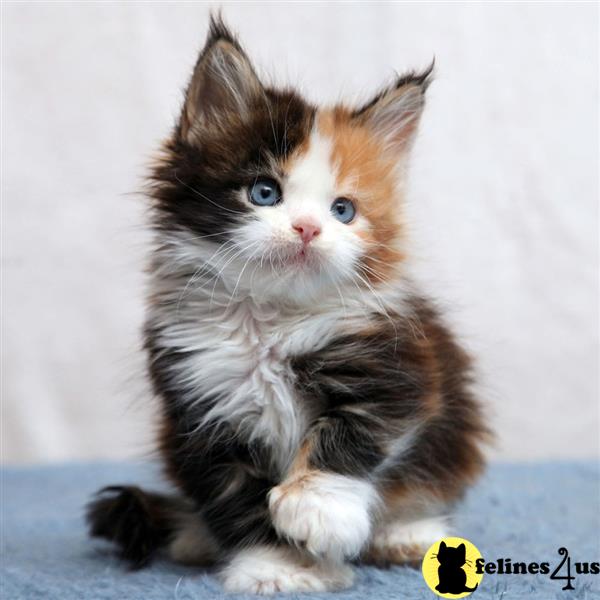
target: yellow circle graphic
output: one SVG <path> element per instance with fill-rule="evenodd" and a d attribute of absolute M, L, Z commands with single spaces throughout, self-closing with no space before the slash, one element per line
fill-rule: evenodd
<path fill-rule="evenodd" d="M 457 537 L 447 537 L 433 544 L 428 550 L 424 557 L 422 565 L 422 574 L 429 588 L 436 594 L 444 598 L 463 598 L 474 592 L 480 584 L 484 573 L 476 574 L 476 560 L 482 557 L 480 552 L 472 543 L 465 539 Z"/>

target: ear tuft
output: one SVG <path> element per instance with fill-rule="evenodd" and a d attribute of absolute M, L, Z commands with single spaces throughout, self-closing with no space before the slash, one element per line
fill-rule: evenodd
<path fill-rule="evenodd" d="M 385 146 L 398 155 L 409 150 L 414 139 L 425 101 L 425 93 L 431 83 L 435 60 L 422 72 L 410 72 L 396 78 L 394 82 L 382 90 L 373 98 L 354 112 L 353 117 L 373 130 L 383 141 Z"/>
<path fill-rule="evenodd" d="M 235 37 L 224 23 L 220 15 L 212 14 L 210 20 L 209 29 L 205 45 L 198 59 L 187 91 L 180 123 L 180 131 L 183 139 L 192 144 L 198 144 L 209 131 L 225 127 L 227 120 L 235 119 L 240 121 L 247 117 L 253 104 L 263 91 L 262 86 L 249 59 Z"/>
<path fill-rule="evenodd" d="M 209 26 L 207 38 L 205 45 L 205 50 L 220 40 L 227 42 L 241 49 L 236 37 L 227 26 L 223 20 L 221 12 L 211 12 L 209 19 Z"/>
<path fill-rule="evenodd" d="M 420 87 L 423 94 L 424 94 L 433 80 L 433 74 L 435 66 L 435 56 L 429 65 L 422 72 L 411 71 L 401 76 L 398 76 L 395 82 L 395 87 L 399 88 L 405 85 L 416 85 Z"/>

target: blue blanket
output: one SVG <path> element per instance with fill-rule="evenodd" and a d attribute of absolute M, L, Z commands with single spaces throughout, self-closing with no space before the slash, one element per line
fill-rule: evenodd
<path fill-rule="evenodd" d="M 2 473 L 2 534 L 0 584 L 0 598 L 10 600 L 28 599 L 201 600 L 223 597 L 218 582 L 210 573 L 161 561 L 144 570 L 131 573 L 116 559 L 109 545 L 87 538 L 82 509 L 94 491 L 107 484 L 134 482 L 158 488 L 156 470 L 147 465 L 97 464 L 78 464 L 63 466 L 31 468 L 5 468 Z M 600 560 L 600 481 L 598 464 L 589 462 L 520 465 L 492 465 L 487 474 L 459 508 L 455 534 L 473 541 L 487 561 L 510 557 L 512 561 L 539 562 L 548 561 L 553 569 L 559 564 L 557 549 L 566 546 L 572 559 L 571 572 L 575 574 L 575 562 Z M 510 600 L 514 598 L 549 600 L 564 598 L 584 600 L 600 597 L 600 575 L 577 575 L 573 583 L 574 591 L 562 591 L 565 581 L 552 579 L 547 575 L 484 575 L 483 581 L 472 597 L 476 599 Z M 348 591 L 302 597 L 343 600 L 386 599 L 431 599 L 436 597 L 426 586 L 419 570 L 401 567 L 385 570 L 361 566 L 354 588 Z M 560 574 L 567 574 L 565 564 Z"/>

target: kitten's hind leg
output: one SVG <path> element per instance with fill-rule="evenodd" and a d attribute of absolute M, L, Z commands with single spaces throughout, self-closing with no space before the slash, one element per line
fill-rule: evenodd
<path fill-rule="evenodd" d="M 216 560 L 218 550 L 217 545 L 193 503 L 182 497 L 163 495 L 146 491 L 134 486 L 112 486 L 100 490 L 95 499 L 87 506 L 87 519 L 91 536 L 101 537 L 113 542 L 119 547 L 122 558 L 130 562 L 133 568 L 140 568 L 146 565 L 158 551 L 165 550 L 172 559 L 183 563 L 206 564 Z"/>
<path fill-rule="evenodd" d="M 419 566 L 427 550 L 432 544 L 449 535 L 448 522 L 448 517 L 437 516 L 411 521 L 397 520 L 380 524 L 375 531 L 368 548 L 360 558 L 364 562 L 384 566 L 392 564 L 403 564 Z"/>
<path fill-rule="evenodd" d="M 205 565 L 212 564 L 220 558 L 220 548 L 217 541 L 209 530 L 204 518 L 197 512 L 183 513 L 178 517 L 175 532 L 171 539 L 167 549 L 168 555 L 173 561 L 190 565 Z"/>
<path fill-rule="evenodd" d="M 321 592 L 344 589 L 352 585 L 354 575 L 351 566 L 341 563 L 318 562 L 294 548 L 286 546 L 266 546 L 262 545 L 239 550 L 220 573 L 224 588 L 228 592 L 263 594 L 264 595 L 282 592 Z"/>

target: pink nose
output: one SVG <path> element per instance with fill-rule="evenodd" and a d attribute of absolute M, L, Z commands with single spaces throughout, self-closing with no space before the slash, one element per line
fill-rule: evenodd
<path fill-rule="evenodd" d="M 311 240 L 320 234 L 321 230 L 319 225 L 315 222 L 309 219 L 302 219 L 297 221 L 292 224 L 292 228 L 297 231 L 301 238 L 304 244 L 308 244 Z"/>

